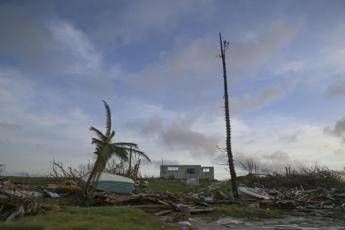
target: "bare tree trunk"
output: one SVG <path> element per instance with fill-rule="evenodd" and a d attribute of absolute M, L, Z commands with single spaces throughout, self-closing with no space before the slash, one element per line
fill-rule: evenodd
<path fill-rule="evenodd" d="M 97 159 L 96 162 L 95 162 L 92 170 L 91 171 L 87 181 L 85 185 L 84 184 L 83 193 L 85 195 L 89 194 L 88 193 L 89 188 L 95 177 L 96 171 L 96 167 L 95 167 L 97 164 Z"/>
<path fill-rule="evenodd" d="M 131 176 L 131 172 L 132 158 L 132 147 L 130 147 L 130 153 L 129 164 L 128 173 L 127 171 L 128 176 Z"/>
<path fill-rule="evenodd" d="M 135 168 L 133 179 L 134 177 L 136 181 L 137 177 L 138 179 L 138 174 L 140 166 L 141 160 L 140 158 Z"/>
<path fill-rule="evenodd" d="M 86 195 L 87 195 L 89 187 L 91 182 L 92 177 L 90 174 L 86 183 L 83 188 L 83 194 Z"/>
<path fill-rule="evenodd" d="M 221 55 L 223 71 L 224 87 L 224 103 L 225 111 L 226 133 L 226 148 L 227 152 L 229 169 L 231 178 L 232 191 L 235 198 L 238 198 L 237 181 L 236 172 L 234 166 L 233 156 L 231 146 L 231 127 L 230 122 L 229 101 L 228 89 L 227 80 L 227 74 L 225 56 L 225 51 L 228 46 L 228 42 L 224 40 L 225 41 L 222 40 L 221 33 L 219 33 L 220 44 L 221 50 Z"/>

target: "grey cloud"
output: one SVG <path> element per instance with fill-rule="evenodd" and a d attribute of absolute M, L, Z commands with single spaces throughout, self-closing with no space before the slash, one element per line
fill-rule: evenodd
<path fill-rule="evenodd" d="M 345 97 L 345 78 L 338 78 L 337 80 L 330 84 L 326 90 L 326 95 L 331 98 L 336 97 Z"/>
<path fill-rule="evenodd" d="M 149 86 L 153 87 L 164 84 L 170 84 L 178 77 L 181 81 L 185 78 L 192 79 L 204 80 L 205 76 L 213 75 L 215 76 L 220 73 L 220 61 L 217 57 L 219 50 L 216 37 L 204 36 L 206 37 L 199 37 L 193 40 L 187 40 L 181 41 L 175 46 L 175 51 L 162 58 L 159 62 L 145 68 L 135 76 L 131 76 L 133 84 L 140 82 L 140 86 L 145 83 Z M 264 63 L 270 59 L 289 43 L 297 33 L 299 29 L 283 21 L 279 21 L 259 29 L 255 38 L 243 41 L 242 37 L 237 41 L 232 42 L 229 53 L 230 65 L 231 71 L 237 73 L 233 76 L 236 77 L 241 72 L 251 72 L 259 67 Z M 196 84 L 193 80 L 191 83 Z"/>
<path fill-rule="evenodd" d="M 209 154 L 211 155 L 215 153 L 217 144 L 219 140 L 217 138 L 208 136 L 193 130 L 187 125 L 180 121 L 175 121 L 167 127 L 161 134 L 161 138 L 163 143 L 167 146 L 172 149 L 189 149 L 189 151 L 195 154 Z"/>
<path fill-rule="evenodd" d="M 297 141 L 298 139 L 299 132 L 294 132 L 296 133 L 292 134 L 281 135 L 279 138 L 280 141 L 283 141 L 287 143 L 293 143 Z"/>
<path fill-rule="evenodd" d="M 292 162 L 288 153 L 284 151 L 280 150 L 279 150 L 270 154 L 264 155 L 260 163 L 261 165 L 261 171 L 264 172 L 282 172 L 286 166 L 290 165 L 293 166 L 298 162 L 296 161 Z"/>
<path fill-rule="evenodd" d="M 83 32 L 76 28 L 68 22 L 56 20 L 47 22 L 34 17 L 25 12 L 22 8 L 15 6 L 5 5 L 0 5 L 0 26 L 1 30 L 0 43 L 0 52 L 6 57 L 15 60 L 20 66 L 24 70 L 36 73 L 67 74 L 94 73 L 100 66 L 101 56 L 93 46 Z"/>
<path fill-rule="evenodd" d="M 91 123 L 89 117 L 77 108 L 70 110 L 65 110 L 63 115 L 45 110 L 33 110 L 29 108 L 37 107 L 37 92 L 33 83 L 25 78 L 20 78 L 20 74 L 12 71 L 4 71 L 0 68 L 0 106 L 2 109 L 0 115 L 0 140 L 1 144 L 0 155 L 2 162 L 6 164 L 10 170 L 24 168 L 28 171 L 47 170 L 49 165 L 49 161 L 53 159 L 65 159 L 74 163 L 90 158 L 92 149 L 90 142 L 91 133 L 88 132 L 88 128 Z"/>
<path fill-rule="evenodd" d="M 284 92 L 281 88 L 277 87 L 272 87 L 264 90 L 258 94 L 247 94 L 243 97 L 239 98 L 239 97 L 233 99 L 232 101 L 233 109 L 235 113 L 241 113 L 249 110 L 258 109 L 263 107 L 268 104 L 280 99 L 284 96 Z"/>
<path fill-rule="evenodd" d="M 283 91 L 281 88 L 273 87 L 274 88 L 269 88 L 265 90 L 258 95 L 255 100 L 251 100 L 249 104 L 253 107 L 256 108 L 262 107 L 263 106 L 269 102 L 276 100 L 282 97 L 283 93 Z"/>
<path fill-rule="evenodd" d="M 339 148 L 335 150 L 334 149 L 334 153 L 336 156 L 345 157 L 345 148 Z"/>
<path fill-rule="evenodd" d="M 162 145 L 168 149 L 175 150 L 187 150 L 195 156 L 202 155 L 213 155 L 217 150 L 216 148 L 219 141 L 218 137 L 210 136 L 199 132 L 195 130 L 191 127 L 193 121 L 190 119 L 176 119 L 171 122 L 164 124 L 162 120 L 158 117 L 154 117 L 149 120 L 145 121 L 131 123 L 127 124 L 128 127 L 137 129 L 143 134 L 149 135 L 147 137 L 152 137 L 157 139 Z"/>
<path fill-rule="evenodd" d="M 110 43 L 114 45 L 114 40 L 119 44 L 126 44 L 145 40 L 152 36 L 159 34 L 164 34 L 168 32 L 174 31 L 184 18 L 188 17 L 190 20 L 204 22 L 206 18 L 214 13 L 214 5 L 212 1 L 200 1 L 196 0 L 186 1 L 164 1 L 150 0 L 152 1 L 138 2 L 128 2 L 120 11 L 108 10 L 100 13 L 97 18 L 101 23 L 95 24 L 93 33 L 97 40 L 103 43 Z M 114 26 L 114 21 L 118 22 L 115 28 Z"/>
<path fill-rule="evenodd" d="M 231 57 L 236 57 L 231 59 L 231 65 L 235 70 L 240 71 L 251 71 L 256 69 L 269 60 L 283 48 L 287 46 L 292 40 L 296 35 L 299 30 L 299 27 L 297 27 L 284 21 L 276 21 L 269 25 L 263 25 L 258 31 L 254 31 L 254 36 L 251 35 L 249 39 L 231 42 L 231 46 L 230 51 Z"/>
<path fill-rule="evenodd" d="M 151 162 L 143 161 L 143 164 L 148 165 L 150 165 L 156 168 L 159 168 L 162 163 L 165 165 L 175 165 L 179 164 L 179 162 L 174 160 L 152 160 Z"/>
<path fill-rule="evenodd" d="M 325 127 L 324 129 L 324 133 L 329 134 L 342 139 L 345 143 L 345 117 L 343 117 L 336 121 L 334 127 Z"/>
<path fill-rule="evenodd" d="M 236 153 L 235 158 L 235 163 L 236 167 L 239 167 L 239 169 L 243 170 L 241 167 L 240 162 L 252 162 L 256 165 L 257 173 L 262 173 L 281 172 L 284 168 L 285 166 L 290 164 L 290 158 L 288 153 L 279 150 L 269 154 L 263 155 L 258 156 L 253 154 L 248 154 L 240 152 Z M 221 163 L 226 163 L 227 159 L 225 155 L 223 154 L 219 154 L 216 159 Z"/>
<path fill-rule="evenodd" d="M 20 8 L 15 6 L 1 5 L 0 8 L 0 24 L 1 32 L 2 36 L 0 36 L 0 49 L 3 54 L 11 55 L 13 59 L 13 57 L 20 58 L 22 62 L 25 59 L 30 60 L 30 57 L 34 59 L 38 57 L 43 52 L 47 45 L 47 42 L 50 38 L 49 31 L 45 28 L 40 25 L 39 22 L 35 21 Z"/>
<path fill-rule="evenodd" d="M 0 122 L 0 130 L 2 129 L 6 131 L 7 130 L 13 131 L 18 130 L 22 127 L 21 125 L 13 123 L 10 123 Z"/>
<path fill-rule="evenodd" d="M 221 88 L 221 72 L 220 59 L 216 57 L 219 50 L 216 36 L 211 36 L 207 35 L 193 39 L 185 39 L 177 43 L 172 51 L 165 55 L 158 61 L 147 66 L 138 72 L 129 75 L 125 80 L 126 81 L 144 94 L 146 93 L 150 94 L 153 90 L 165 95 L 157 98 L 172 106 L 177 106 L 176 102 L 183 101 L 183 105 L 188 105 L 192 104 L 196 106 L 214 102 L 215 98 L 215 92 L 219 92 Z M 258 79 L 250 79 L 250 75 L 258 77 L 256 74 L 248 74 L 264 67 L 264 64 L 280 52 L 294 37 L 298 30 L 298 28 L 283 22 L 276 22 L 269 26 L 260 28 L 255 39 L 250 39 L 245 41 L 241 38 L 233 42 L 229 52 L 229 58 L 228 62 L 230 69 L 232 85 L 247 84 L 254 84 Z M 246 98 L 242 98 L 236 109 L 240 111 L 252 108 L 260 108 L 268 102 L 275 100 L 283 95 L 283 91 L 278 87 L 272 87 L 257 95 L 250 95 Z M 166 91 L 175 92 L 174 98 L 166 97 Z"/>
<path fill-rule="evenodd" d="M 149 91 L 154 90 L 169 91 L 174 90 L 177 97 L 182 96 L 179 98 L 175 98 L 175 100 L 183 100 L 190 103 L 200 101 L 196 99 L 206 92 L 202 89 L 217 86 L 217 78 L 209 76 L 216 76 L 219 71 L 219 61 L 216 56 L 217 48 L 215 44 L 203 38 L 196 38 L 198 39 L 189 40 L 175 46 L 172 52 L 165 55 L 157 62 L 147 66 L 139 72 L 130 75 L 127 80 L 132 85 L 141 90 L 145 90 Z M 199 90 L 193 90 L 197 88 Z"/>
<path fill-rule="evenodd" d="M 130 126 L 135 126 L 140 127 L 140 132 L 143 134 L 153 134 L 161 132 L 164 128 L 163 123 L 162 125 L 162 120 L 158 117 L 152 117 L 152 118 L 143 123 L 135 122 L 136 123 L 131 123 Z"/>
<path fill-rule="evenodd" d="M 227 157 L 226 153 L 222 152 L 224 153 L 221 153 L 217 155 L 213 158 L 213 162 L 216 164 L 227 164 Z M 236 155 L 238 155 L 237 152 Z"/>
<path fill-rule="evenodd" d="M 281 162 L 284 161 L 282 162 L 287 162 L 289 160 L 289 156 L 288 153 L 287 153 L 283 151 L 278 151 L 274 152 L 270 154 L 264 156 L 264 158 L 268 159 L 269 160 Z"/>

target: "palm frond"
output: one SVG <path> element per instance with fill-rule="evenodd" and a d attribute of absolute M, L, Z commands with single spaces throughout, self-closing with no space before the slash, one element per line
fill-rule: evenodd
<path fill-rule="evenodd" d="M 129 147 L 138 148 L 138 145 L 136 143 L 126 142 L 117 142 L 115 143 L 118 147 L 119 146 Z"/>
<path fill-rule="evenodd" d="M 115 131 L 113 130 L 110 135 L 109 137 L 110 141 L 115 135 Z"/>
<path fill-rule="evenodd" d="M 113 144 L 112 146 L 113 154 L 120 158 L 121 160 L 128 161 L 128 155 L 129 151 L 127 150 L 130 150 L 119 146 L 117 146 Z"/>
<path fill-rule="evenodd" d="M 103 100 L 104 106 L 105 106 L 106 114 L 106 136 L 109 136 L 111 133 L 111 111 L 109 106 L 105 100 Z"/>
<path fill-rule="evenodd" d="M 97 136 L 99 138 L 104 141 L 106 140 L 106 136 L 100 131 L 96 128 L 92 126 L 90 127 L 90 131 L 93 131 Z"/>
<path fill-rule="evenodd" d="M 101 146 L 97 146 L 95 149 L 94 153 L 97 155 L 101 154 L 102 150 L 102 147 Z"/>
<path fill-rule="evenodd" d="M 96 146 L 101 146 L 107 142 L 105 142 L 96 138 L 92 138 L 92 139 L 91 143 L 94 144 L 98 145 Z"/>
<path fill-rule="evenodd" d="M 136 148 L 132 148 L 131 145 L 130 145 L 121 144 L 126 142 L 120 142 L 118 143 L 114 143 L 113 145 L 120 147 L 123 149 L 124 149 L 128 152 L 132 151 L 132 153 L 137 154 L 140 156 L 144 157 L 147 161 L 151 162 L 151 159 L 142 151 Z M 133 144 L 137 146 L 137 144 L 131 143 L 128 144 Z M 131 146 L 129 147 L 126 146 Z"/>
<path fill-rule="evenodd" d="M 143 152 L 139 150 L 135 149 L 131 150 L 136 154 L 138 154 L 138 155 L 143 157 L 149 162 L 151 162 L 151 159 Z"/>

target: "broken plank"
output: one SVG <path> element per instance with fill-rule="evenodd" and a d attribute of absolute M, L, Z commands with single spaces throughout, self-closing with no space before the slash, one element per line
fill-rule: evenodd
<path fill-rule="evenodd" d="M 165 210 L 155 213 L 154 214 L 154 215 L 159 216 L 165 215 L 170 213 L 174 211 L 175 210 L 170 209 L 169 210 Z"/>
<path fill-rule="evenodd" d="M 216 209 L 214 208 L 204 208 L 200 209 L 196 208 L 195 209 L 191 209 L 189 210 L 191 214 L 201 213 L 205 213 L 214 211 Z"/>

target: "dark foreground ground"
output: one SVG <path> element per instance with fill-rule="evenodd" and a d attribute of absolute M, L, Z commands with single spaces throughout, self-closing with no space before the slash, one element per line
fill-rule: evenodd
<path fill-rule="evenodd" d="M 29 217 L 24 217 L 14 222 L 0 224 L 0 229 L 110 229 L 129 230 L 172 229 L 189 229 L 212 230 L 238 229 L 239 230 L 270 229 L 293 230 L 293 229 L 302 230 L 336 230 L 345 229 L 345 225 L 344 220 L 324 217 L 308 216 L 296 216 L 284 215 L 279 218 L 244 218 L 225 216 L 216 218 L 204 216 L 194 216 L 189 220 L 190 226 L 178 224 L 173 224 L 165 223 L 157 217 L 146 213 L 138 209 L 132 209 L 120 207 L 93 207 L 91 208 L 68 208 L 63 211 L 55 212 L 47 214 Z"/>
<path fill-rule="evenodd" d="M 253 230 L 257 229 L 262 230 L 266 229 L 267 230 L 271 229 L 280 230 L 338 230 L 345 229 L 345 224 L 343 220 L 336 219 L 324 217 L 306 216 L 287 216 L 277 219 L 264 219 L 256 220 L 228 217 L 219 218 L 218 221 L 208 222 L 201 218 L 197 217 L 190 220 L 191 224 L 195 229 L 206 230 L 224 230 L 228 229 L 245 230 Z"/>
<path fill-rule="evenodd" d="M 145 212 L 139 209 L 117 206 L 83 207 L 78 207 L 73 200 L 69 198 L 53 199 L 46 198 L 41 200 L 42 204 L 56 205 L 56 208 L 44 214 L 23 217 L 18 220 L 8 223 L 0 222 L 0 229 L 107 229 L 132 230 L 169 229 L 208 229 L 212 230 L 217 229 L 291 229 L 345 229 L 345 213 L 337 213 L 336 215 L 326 217 L 318 213 L 299 213 L 294 210 L 285 210 L 270 208 L 262 208 L 248 205 L 230 204 L 214 205 L 215 209 L 212 213 L 201 215 L 193 215 L 188 222 L 182 223 L 167 223 L 159 217 Z M 155 179 L 149 179 L 149 185 L 143 189 L 143 192 L 163 192 L 168 191 L 174 193 L 193 193 L 198 192 L 208 187 L 214 183 L 209 181 L 202 182 L 199 186 L 186 186 L 178 181 Z M 45 178 L 13 178 L 10 179 L 15 182 L 37 186 L 44 185 L 52 182 Z M 218 188 L 222 191 L 230 191 L 229 183 L 225 183 Z"/>

